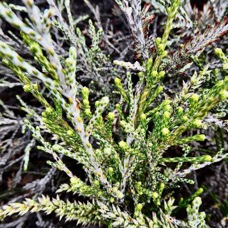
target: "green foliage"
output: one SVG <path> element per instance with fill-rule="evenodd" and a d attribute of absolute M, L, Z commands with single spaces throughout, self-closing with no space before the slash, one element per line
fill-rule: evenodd
<path fill-rule="evenodd" d="M 197 63 L 199 56 L 207 46 L 228 31 L 227 19 L 225 18 L 218 24 L 184 45 L 180 43 L 178 49 L 174 45 L 175 54 L 171 54 L 171 34 L 174 27 L 178 27 L 175 21 L 181 18 L 188 18 L 180 0 L 164 1 L 150 1 L 156 3 L 154 7 L 167 15 L 163 30 L 162 36 L 154 39 L 146 33 L 153 18 L 148 5 L 141 9 L 141 1 L 115 0 L 125 15 L 129 24 L 135 46 L 136 63 L 117 60 L 112 62 L 102 49 L 100 43 L 104 35 L 98 16 L 98 32 L 94 23 L 89 20 L 88 35 L 91 39 L 91 45 L 87 45 L 85 36 L 75 24 L 69 1 L 65 2 L 69 25 L 62 18 L 61 11 L 53 1 L 47 1 L 51 7 L 42 13 L 32 0 L 24 0 L 25 7 L 21 8 L 27 13 L 28 19 L 24 20 L 12 11 L 22 9 L 15 6 L 11 7 L 4 2 L 0 2 L 0 17 L 20 32 L 20 39 L 35 59 L 27 59 L 19 54 L 17 50 L 2 38 L 0 42 L 0 56 L 3 64 L 19 78 L 25 92 L 29 92 L 39 101 L 43 108 L 41 113 L 32 112 L 30 108 L 24 107 L 27 115 L 24 119 L 24 132 L 28 131 L 32 133 L 34 139 L 42 144 L 36 148 L 49 154 L 54 158 L 48 164 L 63 172 L 69 177 L 69 181 L 58 188 L 55 199 L 43 196 L 33 199 L 26 199 L 20 203 L 10 203 L 1 207 L 0 216 L 2 220 L 14 214 L 23 215 L 28 212 L 44 212 L 48 214 L 53 212 L 61 219 L 74 220 L 82 224 L 103 224 L 110 227 L 206 227 L 206 214 L 200 211 L 202 187 L 185 199 L 175 200 L 170 189 L 178 187 L 180 183 L 195 184 L 187 175 L 191 172 L 227 158 L 228 154 L 224 152 L 224 144 L 212 154 L 202 154 L 198 156 L 190 151 L 186 144 L 205 141 L 207 134 L 199 133 L 201 129 L 207 129 L 210 125 L 204 120 L 213 113 L 223 103 L 227 102 L 228 94 L 227 57 L 221 48 L 214 49 L 215 56 L 221 64 L 212 70 L 209 62 L 191 72 L 188 82 L 183 82 L 183 87 L 179 84 L 177 89 L 169 87 L 169 78 L 179 73 L 178 69 L 174 72 L 173 66 L 186 67 L 190 61 Z M 63 160 L 64 157 L 68 157 L 76 163 L 81 164 L 86 175 L 86 180 L 79 179 Z M 84 196 L 87 203 L 64 201 L 60 199 L 63 192 Z M 53 34 L 59 28 L 65 45 L 63 53 L 57 49 Z M 168 153 L 172 147 L 183 147 L 179 156 Z M 25 169 L 27 169 L 28 157 L 34 141 L 26 147 Z M 218 78 L 213 81 L 211 86 L 204 85 L 207 77 L 215 77 L 215 71 Z M 174 217 L 182 210 L 187 212 L 187 217 L 181 220 Z M 91 86 L 85 78 L 87 74 L 93 82 Z M 87 81 L 87 87 L 83 86 Z"/>

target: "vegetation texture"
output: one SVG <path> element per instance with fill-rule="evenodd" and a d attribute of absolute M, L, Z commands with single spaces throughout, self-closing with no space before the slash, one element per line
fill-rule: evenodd
<path fill-rule="evenodd" d="M 0 2 L 1 32 L 0 45 L 1 102 L 0 131 L 0 177 L 2 182 L 0 218 L 4 224 L 0 227 L 29 227 L 25 221 L 33 221 L 37 227 L 58 227 L 54 217 L 61 219 L 69 227 L 95 224 L 104 227 L 153 228 L 184 227 L 194 228 L 226 227 L 228 218 L 227 154 L 228 80 L 227 33 L 228 29 L 227 0 L 209 0 L 201 10 L 191 5 L 189 0 L 126 0 L 106 1 L 100 11 L 95 1 L 48 0 L 44 1 L 24 0 L 16 5 L 4 0 Z M 216 217 L 207 205 L 215 206 Z M 8 177 L 8 185 L 4 184 L 4 177 Z M 208 194 L 211 202 L 203 200 Z M 37 217 L 29 217 L 34 212 Z M 211 171 L 204 174 L 204 169 Z"/>

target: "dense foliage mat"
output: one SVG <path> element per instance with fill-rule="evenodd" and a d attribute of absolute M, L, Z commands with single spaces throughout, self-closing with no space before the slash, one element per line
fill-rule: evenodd
<path fill-rule="evenodd" d="M 199 8 L 187 0 L 137 0 L 93 1 L 48 0 L 44 1 L 23 0 L 21 4 L 16 1 L 0 1 L 1 28 L 0 33 L 1 114 L 0 119 L 0 188 L 0 218 L 3 222 L 0 227 L 69 227 L 89 225 L 108 227 L 226 227 L 228 218 L 227 181 L 228 174 L 227 159 L 228 69 L 227 44 L 228 19 L 227 14 L 228 8 L 226 0 L 210 0 Z"/>

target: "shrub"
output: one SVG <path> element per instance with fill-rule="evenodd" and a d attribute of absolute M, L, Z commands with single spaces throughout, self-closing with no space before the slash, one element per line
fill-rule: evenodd
<path fill-rule="evenodd" d="M 228 86 L 228 59 L 223 51 L 226 41 L 217 42 L 228 30 L 225 1 L 212 1 L 206 5 L 214 7 L 213 16 L 205 20 L 215 24 L 205 27 L 202 14 L 198 19 L 198 29 L 191 19 L 195 15 L 189 1 L 171 0 L 161 0 L 141 1 L 116 0 L 115 14 L 119 15 L 122 10 L 131 34 L 128 43 L 129 47 L 121 49 L 121 41 L 114 41 L 114 34 L 105 30 L 98 9 L 86 0 L 84 1 L 94 14 L 96 24 L 90 20 L 86 23 L 87 17 L 72 15 L 70 0 L 60 1 L 46 0 L 49 7 L 43 11 L 31 0 L 23 0 L 24 6 L 9 4 L 0 1 L 0 16 L 11 28 L 13 32 L 1 36 L 0 45 L 0 56 L 5 67 L 2 74 L 10 74 L 7 68 L 19 79 L 26 93 L 31 93 L 39 103 L 39 108 L 29 106 L 18 96 L 19 101 L 26 115 L 20 119 L 24 135 L 31 131 L 33 138 L 26 147 L 23 163 L 27 168 L 31 148 L 38 142 L 37 149 L 51 155 L 52 159 L 47 161 L 50 166 L 66 174 L 68 178 L 57 190 L 53 198 L 40 194 L 25 199 L 20 202 L 10 202 L 0 208 L 0 218 L 3 219 L 17 213 L 22 216 L 28 212 L 38 212 L 53 213 L 66 221 L 75 220 L 79 224 L 101 224 L 112 227 L 206 227 L 206 213 L 200 211 L 202 188 L 198 188 L 192 195 L 180 199 L 172 192 L 183 184 L 194 184 L 194 180 L 190 178 L 189 174 L 204 167 L 223 160 L 228 156 L 225 152 L 224 136 L 217 139 L 217 147 L 212 146 L 213 130 L 218 129 L 226 130 Z M 81 178 L 64 160 L 65 156 L 76 164 L 80 164 L 87 178 Z M 77 201 L 60 199 L 63 193 L 71 193 L 76 196 Z M 3 118 L 2 126 L 15 125 L 12 119 Z M 198 153 L 200 145 L 210 149 Z M 21 55 L 20 45 L 26 49 Z M 120 40 L 126 39 L 126 35 L 121 34 Z M 12 82 L 8 81 L 6 86 L 13 86 Z M 67 23 L 64 19 L 63 15 L 67 15 Z M 80 29 L 84 25 L 87 31 Z M 84 196 L 81 201 L 77 196 Z M 120 46 L 115 47 L 114 42 Z M 178 152 L 173 152 L 175 147 Z"/>

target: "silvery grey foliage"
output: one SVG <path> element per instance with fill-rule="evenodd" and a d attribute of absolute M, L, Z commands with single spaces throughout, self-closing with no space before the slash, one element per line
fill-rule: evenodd
<path fill-rule="evenodd" d="M 14 224 L 24 224 L 28 212 L 37 214 L 37 226 L 53 226 L 52 222 L 47 223 L 42 218 L 42 212 L 48 214 L 53 213 L 65 222 L 74 221 L 81 225 L 98 224 L 111 227 L 208 227 L 206 213 L 200 211 L 203 193 L 203 188 L 199 186 L 196 174 L 200 169 L 210 166 L 227 158 L 227 144 L 224 143 L 227 123 L 225 119 L 228 91 L 227 65 L 228 61 L 224 47 L 224 40 L 215 48 L 216 43 L 228 30 L 226 12 L 223 8 L 225 1 L 210 1 L 205 7 L 198 20 L 201 24 L 197 27 L 192 18 L 197 10 L 192 7 L 189 1 L 172 0 L 140 1 L 116 0 L 117 16 L 122 14 L 130 33 L 126 36 L 123 32 L 117 32 L 108 24 L 104 25 L 101 12 L 93 3 L 85 0 L 85 5 L 93 12 L 90 20 L 86 14 L 78 16 L 73 8 L 77 2 L 46 0 L 44 6 L 41 1 L 23 0 L 23 6 L 8 4 L 4 1 L 0 2 L 0 16 L 2 20 L 2 26 L 12 26 L 7 34 L 1 33 L 0 44 L 1 72 L 4 76 L 0 83 L 2 88 L 16 88 L 22 85 L 24 92 L 33 96 L 38 103 L 28 105 L 22 97 L 17 96 L 17 105 L 23 110 L 23 115 L 15 115 L 10 106 L 1 101 L 2 111 L 0 124 L 2 144 L 0 144 L 2 161 L 1 175 L 16 163 L 20 164 L 12 184 L 15 188 L 21 181 L 23 171 L 28 172 L 31 156 L 36 152 L 46 154 L 45 161 L 50 167 L 42 177 L 25 184 L 22 189 L 28 192 L 10 200 L 0 207 L 0 219 L 3 220 L 16 213 L 25 218 L 16 220 Z M 185 198 L 175 197 L 173 190 L 183 186 L 195 186 Z M 50 183 L 55 196 L 50 197 L 45 191 Z M 54 188 L 53 180 L 61 180 L 61 184 Z M 213 12 L 213 18 L 206 18 L 206 11 Z M 203 25 L 207 20 L 213 22 L 213 27 Z M 185 212 L 186 217 L 178 218 L 180 212 Z M 74 168 L 79 164 L 82 175 Z M 63 179 L 57 177 L 59 172 L 65 175 Z M 180 77 L 183 72 L 187 75 L 184 79 Z M 192 37 L 187 33 L 186 29 L 192 32 Z M 226 214 L 223 219 L 219 224 L 224 224 Z M 158 28 L 159 17 L 163 17 Z M 127 47 L 123 47 L 122 42 L 126 42 Z M 13 156 L 17 156 L 16 160 L 12 161 Z M 216 145 L 212 142 L 215 137 Z M 173 147 L 177 152 L 173 154 Z M 18 140 L 14 145 L 13 140 Z"/>

